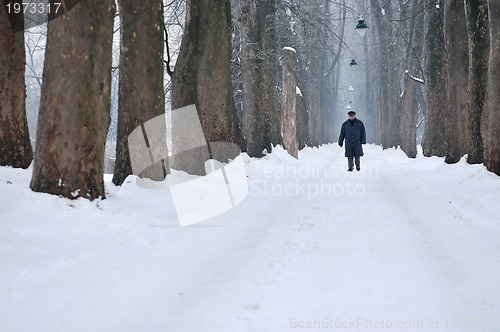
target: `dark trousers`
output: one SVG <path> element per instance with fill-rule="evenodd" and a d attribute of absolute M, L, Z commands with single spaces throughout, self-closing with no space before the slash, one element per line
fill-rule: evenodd
<path fill-rule="evenodd" d="M 348 167 L 351 171 L 353 168 L 355 162 L 355 164 L 357 169 L 361 168 L 360 167 L 360 156 L 354 156 L 356 157 L 351 156 L 346 158 L 348 158 Z"/>

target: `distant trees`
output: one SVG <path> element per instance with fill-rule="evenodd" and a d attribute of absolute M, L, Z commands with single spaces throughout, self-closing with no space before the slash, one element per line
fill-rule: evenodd
<path fill-rule="evenodd" d="M 344 38 L 344 32 L 346 21 L 346 9 L 350 7 L 343 1 L 310 0 L 304 1 L 278 1 L 279 29 L 278 37 L 280 49 L 287 46 L 295 48 L 297 52 L 297 80 L 301 93 L 297 100 L 301 103 L 297 109 L 298 139 L 299 147 L 310 146 L 317 146 L 333 141 L 338 134 L 335 119 L 338 109 L 339 84 L 338 80 L 341 61 L 341 55 L 346 45 Z"/>
<path fill-rule="evenodd" d="M 8 13 L 4 1 L 6 0 L 0 0 L 0 166 L 10 166 L 14 167 L 27 168 L 31 163 L 33 154 L 29 134 L 25 106 L 25 79 L 24 75 L 25 67 L 25 54 L 23 29 L 24 19 L 22 12 L 18 14 L 14 13 Z"/>
<path fill-rule="evenodd" d="M 84 197 L 90 199 L 105 198 L 103 177 L 104 151 L 107 131 L 109 124 L 111 60 L 111 49 L 113 29 L 114 1 L 108 0 L 85 0 L 60 18 L 49 22 L 40 111 L 39 116 L 33 174 L 30 187 L 35 191 L 55 194 L 70 198 Z"/>
<path fill-rule="evenodd" d="M 497 161 L 500 157 L 499 140 L 497 121 L 495 99 L 498 94 L 496 62 L 491 56 L 496 55 L 497 29 L 489 24 L 490 17 L 487 7 L 496 8 L 495 2 L 486 0 L 468 0 L 460 1 L 444 0 L 386 1 L 370 0 L 372 25 L 379 32 L 371 36 L 377 51 L 373 60 L 380 71 L 375 73 L 380 104 L 375 102 L 376 112 L 381 114 L 381 123 L 374 122 L 375 130 L 381 133 L 376 141 L 386 147 L 400 145 L 409 157 L 416 156 L 415 135 L 415 113 L 416 108 L 425 118 L 425 129 L 422 145 L 424 156 L 444 156 L 447 163 L 455 163 L 466 154 L 468 163 L 484 163 L 489 169 L 498 173 Z M 424 80 L 425 95 L 421 96 L 420 87 L 416 84 L 420 71 Z M 393 55 L 402 50 L 406 55 L 405 66 L 397 65 L 401 58 Z M 396 128 L 400 116 L 400 137 L 390 137 Z M 418 42 L 425 35 L 423 52 L 419 51 Z M 403 49 L 394 46 L 401 43 L 401 34 L 405 45 Z M 425 16 L 425 29 L 419 23 Z M 391 76 L 395 73 L 399 76 L 395 81 Z M 398 81 L 403 82 L 401 91 L 399 87 Z M 399 99 L 398 103 L 393 103 L 394 98 Z M 406 72 L 408 77 L 401 79 Z M 408 17 L 408 10 L 413 13 Z"/>
<path fill-rule="evenodd" d="M 393 22 L 398 19 L 394 15 L 392 1 L 370 0 L 371 7 L 374 12 L 373 17 L 373 21 L 376 25 L 376 40 L 378 45 L 377 69 L 376 76 L 381 78 L 377 83 L 379 108 L 380 112 L 380 127 L 376 129 L 381 131 L 381 143 L 384 148 L 396 146 L 400 144 L 400 132 L 399 128 L 400 124 L 399 96 L 398 92 L 400 92 L 399 81 L 402 77 L 402 73 L 398 71 L 401 58 L 401 50 L 398 49 L 397 36 Z"/>
<path fill-rule="evenodd" d="M 326 32 L 327 24 L 326 20 L 327 14 L 327 0 L 311 0 L 302 4 L 304 14 L 308 15 L 308 19 L 303 19 L 302 24 L 302 28 L 299 33 L 299 42 L 304 44 L 299 50 L 303 51 L 298 54 L 300 59 L 299 68 L 300 75 L 303 75 L 304 89 L 307 110 L 309 114 L 309 127 L 311 143 L 312 146 L 318 146 L 324 143 L 323 120 L 321 105 L 321 99 L 322 87 L 324 83 L 324 75 L 326 71 L 326 58 L 325 49 L 327 36 Z"/>
<path fill-rule="evenodd" d="M 251 156 L 261 157 L 264 150 L 271 151 L 273 145 L 281 144 L 279 116 L 277 91 L 276 91 L 278 71 L 277 30 L 276 13 L 276 0 L 249 0 L 247 1 L 238 1 L 239 17 L 238 24 L 241 49 L 240 55 L 241 61 L 241 69 L 243 112 L 243 132 L 247 141 L 247 153 Z"/>

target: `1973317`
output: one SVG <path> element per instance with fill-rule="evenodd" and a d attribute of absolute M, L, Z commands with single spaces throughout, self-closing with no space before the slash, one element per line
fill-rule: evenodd
<path fill-rule="evenodd" d="M 15 2 L 13 3 L 9 2 L 6 5 L 7 12 L 10 14 L 20 14 L 18 13 L 37 15 L 52 14 L 50 13 L 57 14 L 62 13 L 63 10 L 61 2 L 49 2 L 45 3 L 29 2 L 21 2 L 23 3 Z"/>

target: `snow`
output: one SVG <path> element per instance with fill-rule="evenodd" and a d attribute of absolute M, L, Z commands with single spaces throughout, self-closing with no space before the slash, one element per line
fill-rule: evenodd
<path fill-rule="evenodd" d="M 408 72 L 410 71 L 406 69 L 405 71 L 405 75 L 406 74 L 412 79 L 418 82 L 425 84 L 424 80 L 413 76 Z"/>
<path fill-rule="evenodd" d="M 85 199 L 69 200 L 29 190 L 30 171 L 0 166 L 0 331 L 13 332 L 38 331 L 106 332 L 269 331 L 348 329 L 366 331 L 380 330 L 457 331 L 496 331 L 500 325 L 500 218 L 500 178 L 479 165 L 468 165 L 464 160 L 450 166 L 438 157 L 408 159 L 400 149 L 382 150 L 379 146 L 366 145 L 360 172 L 347 173 L 342 149 L 335 145 L 301 150 L 297 161 L 279 146 L 260 160 L 244 156 L 249 185 L 249 195 L 239 206 L 210 220 L 184 228 L 180 228 L 167 185 L 151 190 L 138 186 L 131 175 L 121 187 L 115 187 L 106 175 L 108 199 L 91 202 Z"/>
<path fill-rule="evenodd" d="M 296 87 L 296 95 L 300 95 L 298 96 L 303 97 L 302 93 L 299 87 L 297 85 Z"/>

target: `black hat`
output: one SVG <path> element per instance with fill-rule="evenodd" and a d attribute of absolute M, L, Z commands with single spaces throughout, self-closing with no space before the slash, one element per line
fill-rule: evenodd
<path fill-rule="evenodd" d="M 353 111 L 349 111 L 347 114 L 350 116 L 352 116 L 356 114 L 357 113 Z"/>

